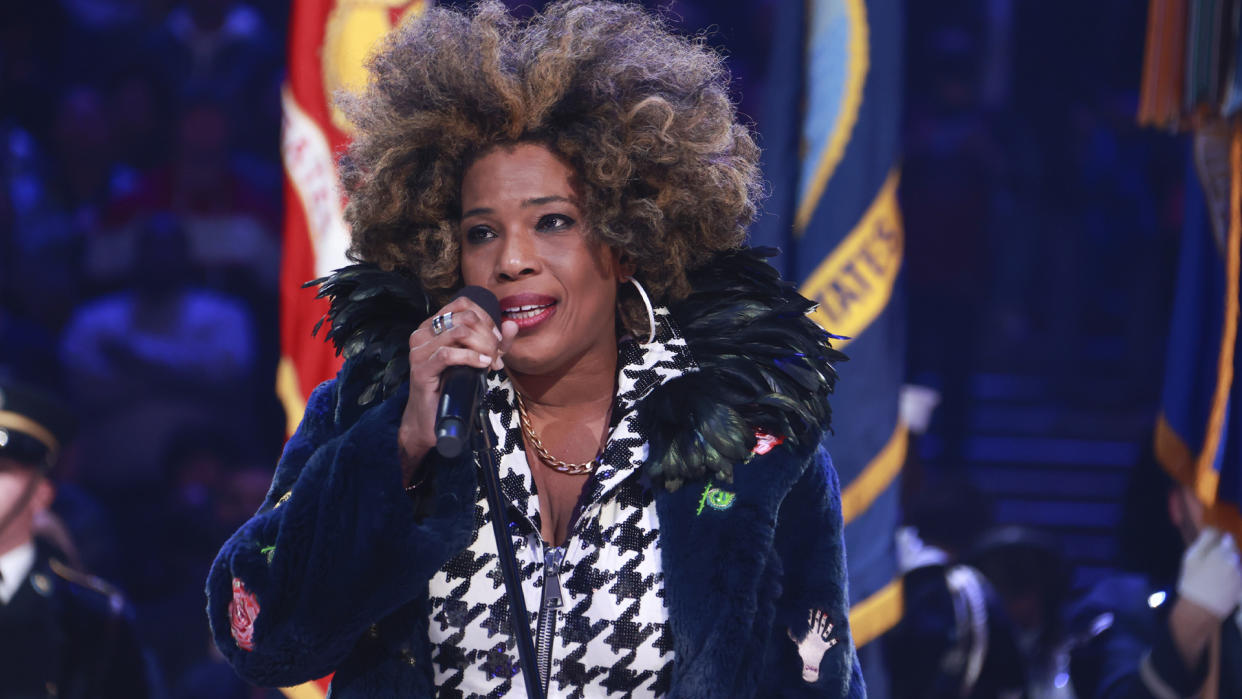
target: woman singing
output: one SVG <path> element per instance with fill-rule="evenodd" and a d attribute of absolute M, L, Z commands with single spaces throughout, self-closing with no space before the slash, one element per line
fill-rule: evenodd
<path fill-rule="evenodd" d="M 342 162 L 355 262 L 320 283 L 331 303 L 329 335 L 347 359 L 339 375 L 313 392 L 301 425 L 285 449 L 264 507 L 223 546 L 208 580 L 208 610 L 216 643 L 240 674 L 259 685 L 289 686 L 333 672 L 332 697 L 524 696 L 530 686 L 551 696 L 854 697 L 865 695 L 849 632 L 838 483 L 820 440 L 828 426 L 835 353 L 825 333 L 804 316 L 811 306 L 743 241 L 760 193 L 757 146 L 730 103 L 722 59 L 695 40 L 676 36 L 638 6 L 571 0 L 520 23 L 493 1 L 469 12 L 435 8 L 394 32 L 372 61 L 368 91 L 345 104 L 357 136 Z M 445 369 L 458 365 L 485 371 L 483 442 L 451 459 L 438 454 L 433 426 Z M 464 286 L 483 287 L 500 299 L 500 326 L 473 301 L 455 294 Z M 484 487 L 487 468 L 498 471 L 503 512 L 491 505 Z"/>

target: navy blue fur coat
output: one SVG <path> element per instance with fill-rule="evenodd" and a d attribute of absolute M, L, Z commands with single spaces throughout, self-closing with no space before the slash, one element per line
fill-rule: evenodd
<path fill-rule="evenodd" d="M 675 652 L 670 697 L 864 697 L 865 691 L 850 635 L 838 480 L 820 440 L 828 425 L 827 396 L 836 377 L 829 361 L 841 359 L 820 329 L 804 317 L 809 305 L 763 261 L 767 251 L 745 250 L 723 256 L 693 277 L 694 294 L 669 308 L 701 369 L 659 386 L 637 406 L 652 443 L 646 475 L 655 490 L 667 600 Z M 323 281 L 321 293 L 332 298 L 332 337 L 348 358 L 339 376 L 314 390 L 299 429 L 287 445 L 262 508 L 224 544 L 207 580 L 208 614 L 216 645 L 242 677 L 261 686 L 291 686 L 335 672 L 330 697 L 435 697 L 428 630 L 428 580 L 471 539 L 477 480 L 471 457 L 431 464 L 431 495 L 417 506 L 403 491 L 396 435 L 407 397 L 404 339 L 430 307 L 413 281 L 357 265 Z M 826 614 L 834 643 L 819 661 L 817 682 L 805 682 L 796 639 L 805 639 L 812 610 Z M 736 495 L 731 508 L 697 513 L 707 482 L 724 483 Z M 785 440 L 766 454 L 753 455 L 756 428 Z"/>

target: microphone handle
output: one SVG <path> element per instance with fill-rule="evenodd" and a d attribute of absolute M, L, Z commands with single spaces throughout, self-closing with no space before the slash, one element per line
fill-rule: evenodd
<path fill-rule="evenodd" d="M 478 369 L 462 366 L 452 366 L 445 370 L 435 424 L 436 448 L 439 454 L 446 458 L 455 458 L 460 454 L 469 442 L 469 436 L 472 430 L 479 396 L 482 392 L 483 372 Z"/>

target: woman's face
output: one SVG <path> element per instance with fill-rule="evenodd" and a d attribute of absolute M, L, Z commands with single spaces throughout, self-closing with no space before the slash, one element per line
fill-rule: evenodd
<path fill-rule="evenodd" d="M 487 288 L 499 297 L 503 320 L 516 322 L 520 332 L 503 361 L 514 372 L 539 375 L 568 370 L 586 360 L 616 361 L 615 311 L 617 287 L 623 272 L 618 253 L 588 236 L 572 168 L 542 145 L 522 144 L 510 147 L 498 147 L 477 160 L 466 172 L 462 182 L 461 269 L 464 284 Z"/>

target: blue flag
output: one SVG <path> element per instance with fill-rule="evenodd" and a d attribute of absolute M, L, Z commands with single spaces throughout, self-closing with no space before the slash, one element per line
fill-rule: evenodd
<path fill-rule="evenodd" d="M 1242 367 L 1238 345 L 1240 248 L 1242 244 L 1242 124 L 1236 118 L 1203 126 L 1194 135 L 1195 170 L 1187 178 L 1186 209 L 1166 364 L 1161 410 L 1156 429 L 1155 450 L 1163 466 L 1178 481 L 1192 488 L 1208 509 L 1208 520 L 1242 538 L 1242 519 L 1238 516 L 1242 497 L 1242 389 L 1237 378 Z"/>
<path fill-rule="evenodd" d="M 899 420 L 898 399 L 904 376 L 904 312 L 902 294 L 903 227 L 897 204 L 902 78 L 902 16 L 900 0 L 813 0 L 779 4 L 763 114 L 759 123 L 764 151 L 764 174 L 773 189 L 764 214 L 752 232 L 753 243 L 780 247 L 782 274 L 799 282 L 803 294 L 820 304 L 813 316 L 828 332 L 849 338 L 835 342 L 851 359 L 839 368 L 841 378 L 832 401 L 834 434 L 825 440 L 841 479 L 851 605 L 850 626 L 856 645 L 864 646 L 901 620 L 901 592 L 893 548 L 893 532 L 898 522 L 899 472 L 906 456 L 907 432 Z"/>

